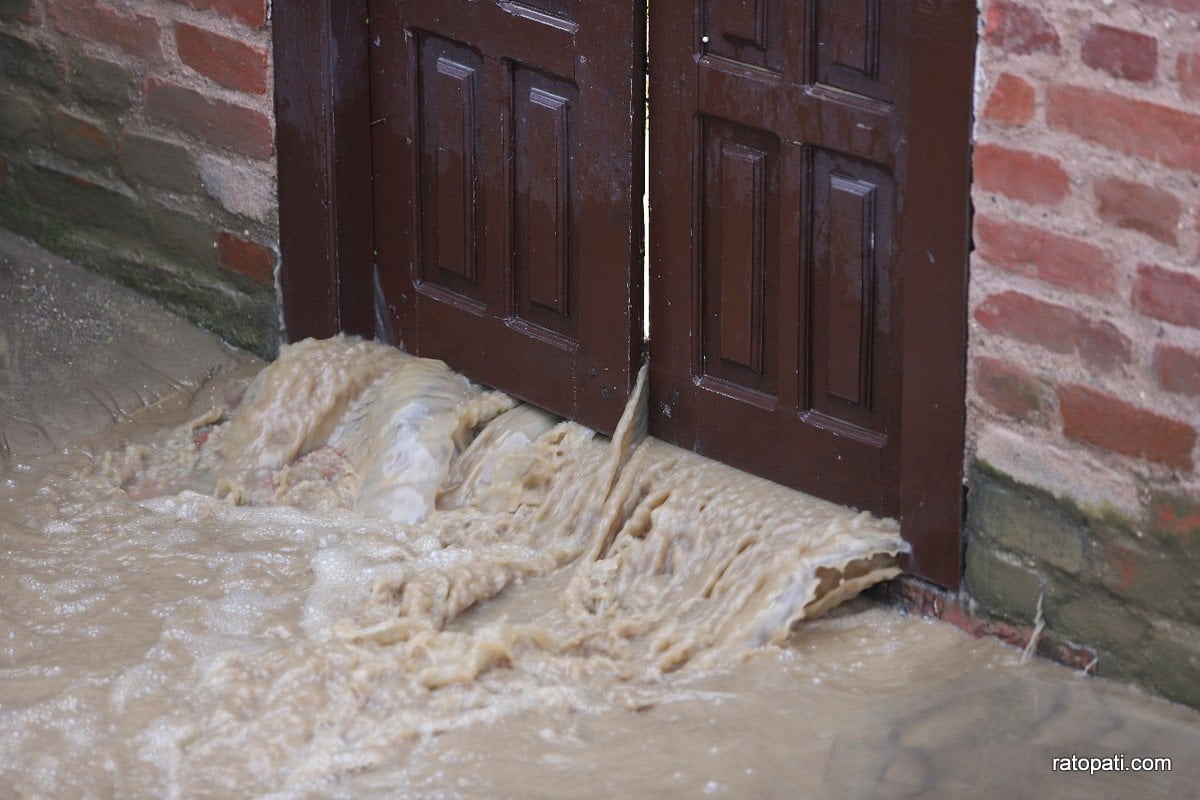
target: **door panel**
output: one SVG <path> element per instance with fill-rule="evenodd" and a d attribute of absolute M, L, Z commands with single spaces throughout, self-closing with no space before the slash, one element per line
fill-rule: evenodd
<path fill-rule="evenodd" d="M 603 431 L 612 431 L 630 391 L 642 347 L 641 292 L 641 237 L 644 3 L 637 0 L 586 4 L 573 0 L 531 0 L 521 3 L 492 0 L 372 1 L 372 96 L 377 304 L 397 342 L 413 353 L 441 359 L 474 378 Z"/>
<path fill-rule="evenodd" d="M 701 282 L 704 292 L 700 325 L 702 350 L 697 361 L 703 368 L 703 380 L 731 391 L 742 391 L 750 402 L 755 395 L 766 401 L 777 393 L 778 375 L 777 360 L 771 357 L 778 349 L 778 311 L 779 215 L 779 140 L 767 132 L 737 126 L 718 120 L 704 120 L 703 228 L 711 233 L 705 243 Z"/>
<path fill-rule="evenodd" d="M 778 72 L 786 68 L 785 58 L 787 53 L 781 48 L 789 33 L 783 13 L 784 4 L 778 0 L 705 0 L 703 12 L 707 21 L 706 29 L 710 38 L 705 47 L 706 53 L 744 64 Z"/>
<path fill-rule="evenodd" d="M 894 2 L 879 0 L 656 0 L 651 13 L 651 322 L 651 429 L 654 434 L 720 460 L 838 502 L 901 519 L 906 537 L 917 544 L 913 564 L 919 573 L 952 585 L 958 574 L 966 304 L 967 176 L 974 11 L 970 3 L 945 0 Z M 938 445 L 940 462 L 923 464 L 924 436 L 933 431 L 951 443 Z M 938 385 L 921 386 L 905 376 L 936 373 Z M 932 118 L 914 113 L 915 98 L 937 111 Z M 929 142 L 956 143 L 941 157 Z"/>
<path fill-rule="evenodd" d="M 831 418 L 844 420 L 864 430 L 886 435 L 889 426 L 885 411 L 893 407 L 890 376 L 894 375 L 891 274 L 894 269 L 892 215 L 894 206 L 891 176 L 878 167 L 818 151 L 814 160 L 813 206 L 824 211 L 816 216 L 813 232 L 811 324 L 808 331 L 811 359 L 807 376 L 812 409 Z"/>
<path fill-rule="evenodd" d="M 518 318 L 574 341 L 578 339 L 577 316 L 571 313 L 579 304 L 579 248 L 577 239 L 579 199 L 573 194 L 578 177 L 571 166 L 577 162 L 578 120 L 571 109 L 578 108 L 578 92 L 568 83 L 523 69 L 516 72 L 515 152 L 515 275 Z"/>
<path fill-rule="evenodd" d="M 839 80 L 845 60 L 867 65 L 872 74 L 897 71 L 866 33 L 853 37 L 854 13 L 819 28 L 837 35 L 821 42 L 804 3 L 667 0 L 655 12 L 675 18 L 667 43 L 652 37 L 656 68 L 662 59 L 676 68 L 668 77 L 685 90 L 653 96 L 656 124 L 667 114 L 679 124 L 673 131 L 651 130 L 657 176 L 689 188 L 662 198 L 663 182 L 653 184 L 655 236 L 664 228 L 671 240 L 654 252 L 656 267 L 652 322 L 690 304 L 702 345 L 685 358 L 688 332 L 683 325 L 654 330 L 651 347 L 658 393 L 674 399 L 659 405 L 653 429 L 661 435 L 714 457 L 846 504 L 899 516 L 895 409 L 887 385 L 895 380 L 892 330 L 894 265 L 888 262 L 893 204 L 891 167 L 901 148 L 897 110 L 866 98 L 847 99 L 813 90 L 824 63 Z M 845 132 L 866 127 L 877 133 L 861 147 Z M 771 14 L 789 35 L 769 37 Z M 867 1 L 859 17 L 878 17 L 877 4 Z M 694 234 L 684 228 L 694 213 L 700 222 Z M 830 454 L 827 462 L 807 457 L 820 449 Z M 694 166 L 667 174 L 666 163 Z M 725 437 L 719 429 L 739 428 L 738 436 Z M 651 86 L 668 79 L 656 71 Z M 763 451 L 779 449 L 779 456 L 764 458 Z"/>
<path fill-rule="evenodd" d="M 902 79 L 897 59 L 901 35 L 898 23 L 900 15 L 910 12 L 905 4 L 880 0 L 818 0 L 814 3 L 816 20 L 817 62 L 815 80 L 818 84 L 882 101 L 893 101 L 897 79 Z"/>
<path fill-rule="evenodd" d="M 482 231 L 480 201 L 481 169 L 484 164 L 482 125 L 477 110 L 481 104 L 479 94 L 484 62 L 477 52 L 447 40 L 430 36 L 420 39 L 421 83 L 417 97 L 421 147 L 420 151 L 421 205 L 428 212 L 421 214 L 420 273 L 423 280 L 481 304 L 485 302 L 485 286 L 480 270 Z"/>

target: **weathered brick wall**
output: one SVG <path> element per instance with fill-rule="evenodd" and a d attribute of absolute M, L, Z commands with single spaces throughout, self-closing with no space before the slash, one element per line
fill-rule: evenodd
<path fill-rule="evenodd" d="M 152 295 L 237 344 L 265 354 L 274 349 L 278 336 L 274 273 L 278 238 L 268 0 L 0 0 L 0 225 L 15 229 Z"/>
<path fill-rule="evenodd" d="M 1197 429 L 1200 420 L 1200 0 L 1142 0 L 1138 2 L 1055 0 L 1039 3 L 985 0 L 982 7 L 974 187 L 976 251 L 972 257 L 968 447 L 970 486 L 966 587 L 984 608 L 1014 621 L 1032 622 L 1041 595 L 1048 635 L 1093 648 L 1101 674 L 1136 679 L 1169 696 L 1200 706 L 1200 479 Z"/>

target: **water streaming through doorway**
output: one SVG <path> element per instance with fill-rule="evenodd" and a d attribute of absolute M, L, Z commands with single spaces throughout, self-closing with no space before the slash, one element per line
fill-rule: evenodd
<path fill-rule="evenodd" d="M 663 675 L 717 665 L 750 647 L 783 641 L 795 620 L 819 614 L 871 583 L 896 574 L 895 556 L 905 548 L 892 522 L 857 516 L 644 438 L 644 415 L 632 402 L 613 441 L 473 385 L 441 364 L 368 342 L 339 339 L 295 345 L 256 378 L 234 410 L 210 387 L 211 405 L 186 425 L 147 440 L 10 481 L 6 529 L 4 654 L 5 764 L 32 765 L 14 785 L 56 795 L 64 787 L 109 785 L 116 795 L 164 786 L 221 791 L 306 786 L 386 762 L 396 743 L 529 707 L 640 706 L 663 694 Z M 487 614 L 482 606 L 500 594 L 511 595 L 504 615 Z"/>
<path fill-rule="evenodd" d="M 1053 715 L 1014 678 L 993 651 L 929 625 L 866 607 L 803 626 L 874 581 L 896 574 L 895 555 L 904 548 L 894 524 L 817 501 L 648 439 L 636 402 L 611 441 L 471 384 L 442 365 L 370 343 L 339 339 L 295 345 L 251 381 L 248 371 L 213 381 L 179 407 L 144 415 L 90 448 L 8 473 L 0 502 L 0 797 L 273 796 L 393 797 L 793 795 L 832 787 L 869 797 L 878 785 L 959 786 L 958 797 L 988 783 L 931 768 L 928 755 L 1004 727 L 978 715 L 992 708 L 1051 727 L 1111 714 L 1112 699 L 1094 699 Z M 1195 721 L 1185 715 L 1110 729 L 1114 741 L 1187 743 Z M 960 691 L 991 698 L 991 706 L 953 705 Z M 984 671 L 972 683 L 953 677 L 964 665 Z"/>

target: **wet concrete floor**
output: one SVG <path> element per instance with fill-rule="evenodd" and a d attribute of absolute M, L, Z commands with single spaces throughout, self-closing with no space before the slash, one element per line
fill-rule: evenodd
<path fill-rule="evenodd" d="M 0 459 L 0 466 L 10 466 L 13 459 L 45 455 L 96 432 L 169 395 L 197 386 L 208 375 L 255 361 L 143 297 L 83 269 L 0 228 Z"/>
<path fill-rule="evenodd" d="M 315 751 L 262 755 L 232 769 L 240 754 L 217 747 L 185 749 L 167 771 L 139 766 L 138 780 L 112 774 L 130 728 L 119 721 L 98 729 L 70 703 L 43 703 L 16 690 L 31 676 L 6 662 L 16 657 L 0 646 L 0 775 L 0 797 L 208 796 L 353 797 L 983 797 L 1200 797 L 1200 713 L 1039 660 L 990 640 L 975 640 L 947 625 L 908 617 L 860 598 L 823 619 L 799 624 L 784 646 L 753 649 L 716 669 L 662 676 L 654 685 L 629 687 L 595 674 L 594 664 L 577 677 L 591 692 L 549 685 L 498 714 L 463 713 L 461 721 L 394 739 L 363 766 L 332 771 L 295 763 Z M 146 301 L 0 232 L 0 470 L 14 480 L 74 454 L 73 444 L 108 435 L 115 423 L 135 413 L 173 425 L 181 402 L 217 373 L 252 375 L 262 364 Z M 533 585 L 518 602 L 470 610 L 453 624 L 460 630 L 489 625 L 499 614 L 530 614 L 525 605 L 551 601 L 562 587 Z M 1056 772 L 1054 759 L 1124 757 L 1125 771 Z M 13 593 L 0 597 L 0 622 L 15 629 L 38 615 Z M 1137 772 L 1127 769 L 1137 757 L 1170 757 L 1171 771 Z M 52 677 L 59 651 L 51 641 L 39 661 L 42 676 Z M 135 665 L 113 683 L 126 697 L 139 695 L 127 685 L 143 665 Z M 363 718 L 388 695 L 367 693 L 357 699 Z M 161 740 L 151 736 L 139 759 L 153 761 Z M 235 608 L 239 597 L 208 597 L 214 608 Z M 502 693 L 504 683 L 487 678 L 476 689 Z M 105 644 L 98 640 L 89 659 L 102 664 Z M 277 543 L 290 554 L 295 544 L 284 530 Z M 19 586 L 21 576 L 0 574 L 0 585 Z M 263 531 L 259 549 L 275 547 L 271 531 Z M 227 773 L 211 762 L 216 754 L 232 763 Z M 289 685 L 264 672 L 272 691 Z M 438 710 L 444 720 L 457 713 L 449 707 Z M 169 707 L 170 694 L 153 698 Z"/>

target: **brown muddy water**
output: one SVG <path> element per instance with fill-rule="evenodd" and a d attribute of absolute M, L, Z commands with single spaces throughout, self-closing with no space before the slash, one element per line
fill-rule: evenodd
<path fill-rule="evenodd" d="M 265 371 L 247 365 L 145 411 L 82 446 L 6 470 L 0 497 L 0 797 L 849 797 L 1195 797 L 1200 776 L 1200 715 L 1036 660 L 1024 664 L 1019 652 L 849 597 L 896 572 L 895 557 L 904 547 L 894 524 L 808 498 L 644 437 L 644 419 L 633 404 L 612 441 L 470 384 L 441 365 L 369 343 L 339 339 L 292 346 Z M 1053 773 L 1052 758 L 1117 754 L 1172 757 L 1170 773 Z"/>

